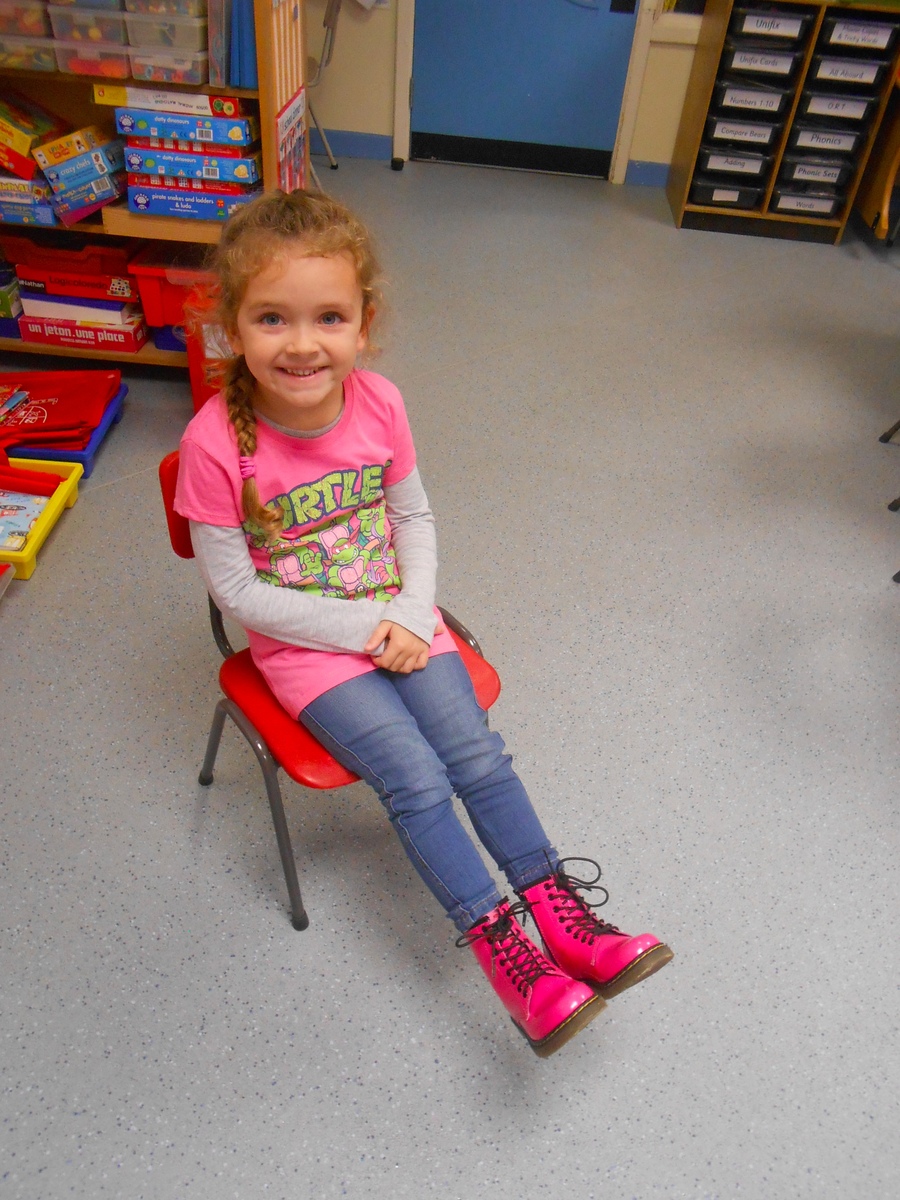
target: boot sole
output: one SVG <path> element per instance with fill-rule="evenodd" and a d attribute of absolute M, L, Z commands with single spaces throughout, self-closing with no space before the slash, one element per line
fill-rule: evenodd
<path fill-rule="evenodd" d="M 532 1049 L 539 1057 L 546 1058 L 551 1056 L 603 1011 L 605 1007 L 605 999 L 598 994 L 587 1001 L 549 1035 L 539 1040 L 532 1039 L 514 1019 L 514 1025 L 528 1042 Z"/>
<path fill-rule="evenodd" d="M 674 955 L 670 948 L 661 943 L 649 949 L 641 956 L 634 960 L 615 977 L 603 985 L 593 981 L 585 980 L 603 999 L 610 999 L 655 973 L 672 960 Z"/>

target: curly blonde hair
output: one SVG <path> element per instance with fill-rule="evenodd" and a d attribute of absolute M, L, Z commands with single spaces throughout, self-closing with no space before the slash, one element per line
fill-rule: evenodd
<path fill-rule="evenodd" d="M 299 190 L 289 193 L 274 190 L 239 208 L 224 226 L 219 244 L 212 251 L 207 264 L 214 281 L 195 301 L 187 318 L 193 327 L 213 321 L 230 337 L 236 335 L 238 313 L 251 278 L 289 253 L 328 257 L 347 252 L 353 261 L 362 294 L 362 327 L 368 335 L 381 298 L 378 280 L 380 269 L 367 229 L 344 204 L 320 192 Z M 241 458 L 252 459 L 257 447 L 257 424 L 253 405 L 256 383 L 241 353 L 210 362 L 209 376 L 220 385 Z M 262 504 L 254 475 L 243 482 L 242 501 L 245 517 L 260 527 L 269 542 L 277 539 L 283 527 L 284 515 L 279 506 Z"/>

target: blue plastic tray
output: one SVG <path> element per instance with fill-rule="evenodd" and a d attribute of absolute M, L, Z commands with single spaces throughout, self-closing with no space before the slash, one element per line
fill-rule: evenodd
<path fill-rule="evenodd" d="M 51 461 L 80 463 L 83 468 L 83 478 L 88 478 L 92 472 L 96 455 L 105 437 L 112 425 L 119 422 L 123 414 L 123 404 L 128 391 L 128 385 L 122 384 L 118 392 L 109 403 L 99 424 L 86 447 L 82 450 L 68 449 L 52 449 L 42 445 L 30 447 L 9 447 L 8 452 L 10 457 Z"/>

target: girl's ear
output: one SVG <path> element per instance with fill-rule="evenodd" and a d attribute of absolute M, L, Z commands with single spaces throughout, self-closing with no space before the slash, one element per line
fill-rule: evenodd
<path fill-rule="evenodd" d="M 365 349 L 368 343 L 371 324 L 374 318 L 376 311 L 374 305 L 369 305 L 363 314 L 360 331 L 358 336 L 357 345 L 357 352 L 360 353 Z"/>
<path fill-rule="evenodd" d="M 239 355 L 243 354 L 242 342 L 236 329 L 232 331 L 226 330 L 225 335 L 228 343 L 232 351 L 235 355 Z"/>

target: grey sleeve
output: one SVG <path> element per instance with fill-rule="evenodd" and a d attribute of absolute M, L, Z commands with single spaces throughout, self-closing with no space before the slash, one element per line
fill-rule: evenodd
<path fill-rule="evenodd" d="M 370 635 L 381 620 L 386 619 L 390 604 L 379 601 L 354 601 L 311 595 L 292 588 L 274 586 L 259 579 L 248 552 L 245 536 L 241 528 L 222 527 L 190 521 L 190 531 L 197 564 L 209 592 L 223 613 L 244 627 L 287 643 L 310 649 L 361 654 Z"/>
<path fill-rule="evenodd" d="M 437 562 L 435 523 L 418 470 L 414 470 L 400 482 L 385 487 L 386 509 L 392 532 L 391 537 L 398 563 L 401 580 L 401 593 L 391 601 L 386 618 L 408 629 L 430 645 L 433 639 L 437 621 L 434 614 Z"/>

